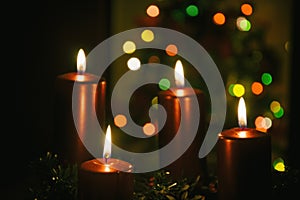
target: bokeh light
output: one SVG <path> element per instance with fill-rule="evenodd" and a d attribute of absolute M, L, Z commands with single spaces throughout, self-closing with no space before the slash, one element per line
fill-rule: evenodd
<path fill-rule="evenodd" d="M 115 125 L 119 127 L 123 127 L 127 124 L 127 120 L 126 116 L 122 115 L 123 114 L 119 114 L 114 117 L 114 121 Z"/>
<path fill-rule="evenodd" d="M 270 105 L 270 110 L 274 113 L 276 113 L 280 111 L 281 106 L 279 102 L 275 100 L 271 102 Z"/>
<path fill-rule="evenodd" d="M 272 164 L 274 169 L 278 171 L 283 172 L 285 171 L 285 167 L 284 160 L 280 157 L 279 157 L 275 159 Z"/>
<path fill-rule="evenodd" d="M 149 57 L 148 62 L 149 63 L 160 63 L 160 58 L 158 56 L 154 55 L 153 55 Z"/>
<path fill-rule="evenodd" d="M 263 73 L 261 77 L 261 79 L 262 83 L 266 85 L 270 85 L 272 82 L 272 77 L 270 73 Z"/>
<path fill-rule="evenodd" d="M 151 123 L 146 123 L 143 127 L 143 131 L 145 135 L 150 136 L 154 134 L 155 134 L 156 130 L 155 125 Z"/>
<path fill-rule="evenodd" d="M 235 96 L 233 92 L 233 88 L 235 84 L 230 84 L 228 88 L 228 92 L 231 96 Z"/>
<path fill-rule="evenodd" d="M 249 20 L 248 20 L 244 17 L 238 17 L 236 21 L 236 25 L 239 30 L 242 31 L 249 31 L 251 28 L 251 24 Z"/>
<path fill-rule="evenodd" d="M 223 25 L 225 23 L 226 19 L 224 14 L 220 12 L 219 12 L 215 14 L 214 14 L 213 18 L 213 22 L 218 25 Z"/>
<path fill-rule="evenodd" d="M 259 82 L 253 82 L 251 86 L 251 89 L 252 93 L 256 95 L 260 95 L 263 91 L 263 85 Z"/>
<path fill-rule="evenodd" d="M 139 69 L 140 69 L 141 65 L 141 61 L 137 58 L 135 57 L 130 58 L 127 62 L 127 65 L 129 69 L 135 71 Z"/>
<path fill-rule="evenodd" d="M 171 44 L 166 47 L 166 51 L 167 55 L 172 56 L 173 56 L 177 55 L 178 51 L 177 46 L 173 44 Z"/>
<path fill-rule="evenodd" d="M 252 5 L 248 4 L 249 3 L 246 3 L 242 4 L 240 8 L 242 13 L 245 15 L 249 16 L 250 15 L 253 13 L 253 9 Z"/>
<path fill-rule="evenodd" d="M 168 90 L 170 87 L 170 81 L 168 79 L 164 78 L 160 80 L 159 83 L 159 88 L 162 90 Z"/>
<path fill-rule="evenodd" d="M 132 41 L 126 41 L 123 45 L 123 51 L 127 54 L 133 54 L 131 53 L 135 52 L 136 48 L 136 46 L 134 42 Z"/>
<path fill-rule="evenodd" d="M 146 42 L 150 42 L 154 40 L 154 35 L 153 31 L 149 30 L 144 30 L 141 35 L 142 40 L 144 40 Z"/>
<path fill-rule="evenodd" d="M 241 84 L 235 84 L 233 87 L 233 93 L 236 97 L 240 97 L 244 95 L 245 93 L 245 87 Z"/>
<path fill-rule="evenodd" d="M 199 14 L 199 10 L 197 6 L 195 5 L 190 5 L 186 8 L 186 12 L 189 16 L 193 17 L 197 16 Z"/>
<path fill-rule="evenodd" d="M 158 6 L 156 5 L 151 5 L 147 7 L 146 12 L 148 16 L 153 17 L 157 17 L 159 15 L 160 11 Z"/>
<path fill-rule="evenodd" d="M 275 113 L 273 113 L 273 114 L 275 118 L 279 118 L 283 117 L 284 113 L 284 110 L 281 106 L 279 110 L 279 111 Z"/>

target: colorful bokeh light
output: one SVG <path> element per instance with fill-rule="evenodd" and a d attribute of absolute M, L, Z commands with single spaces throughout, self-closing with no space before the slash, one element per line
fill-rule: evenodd
<path fill-rule="evenodd" d="M 245 87 L 241 84 L 234 84 L 232 91 L 233 91 L 234 96 L 239 97 L 243 96 L 245 93 Z"/>
<path fill-rule="evenodd" d="M 170 87 L 170 81 L 168 79 L 164 78 L 160 80 L 159 83 L 159 88 L 162 90 L 168 90 Z"/>
<path fill-rule="evenodd" d="M 145 135 L 150 136 L 154 134 L 155 134 L 156 130 L 155 125 L 151 123 L 146 123 L 143 127 L 143 131 Z"/>
<path fill-rule="evenodd" d="M 259 82 L 253 82 L 251 86 L 251 89 L 252 93 L 256 95 L 260 95 L 263 91 L 263 85 Z"/>
<path fill-rule="evenodd" d="M 144 30 L 141 35 L 142 40 L 144 40 L 146 42 L 150 42 L 154 40 L 154 35 L 153 31 L 149 30 Z"/>
<path fill-rule="evenodd" d="M 123 127 L 127 124 L 127 120 L 126 116 L 122 115 L 123 114 L 119 114 L 114 117 L 114 122 L 117 127 Z"/>
<path fill-rule="evenodd" d="M 251 24 L 249 20 L 248 20 L 244 17 L 238 17 L 236 21 L 236 25 L 238 29 L 238 30 L 243 31 L 249 31 L 251 28 Z"/>
<path fill-rule="evenodd" d="M 173 44 L 171 44 L 166 47 L 166 51 L 167 55 L 172 56 L 173 56 L 177 55 L 178 51 L 177 46 Z"/>
<path fill-rule="evenodd" d="M 242 13 L 245 15 L 249 16 L 250 15 L 253 13 L 253 9 L 252 5 L 248 4 L 249 3 L 246 3 L 242 4 L 240 8 Z"/>
<path fill-rule="evenodd" d="M 186 8 L 186 12 L 189 16 L 193 17 L 197 16 L 199 14 L 199 10 L 197 6 L 195 5 L 190 5 Z"/>
<path fill-rule="evenodd" d="M 226 19 L 224 14 L 220 12 L 217 12 L 219 13 L 214 14 L 213 18 L 213 22 L 217 25 L 223 25 L 225 23 Z"/>
<path fill-rule="evenodd" d="M 126 41 L 123 45 L 123 51 L 127 54 L 133 54 L 131 53 L 135 52 L 136 48 L 136 46 L 134 42 L 132 41 Z"/>
<path fill-rule="evenodd" d="M 263 73 L 261 77 L 261 80 L 264 85 L 270 85 L 272 82 L 272 75 L 271 74 L 266 72 L 267 73 Z"/>
<path fill-rule="evenodd" d="M 147 7 L 146 12 L 148 16 L 153 17 L 157 17 L 159 15 L 160 11 L 158 6 L 156 5 L 151 5 Z"/>

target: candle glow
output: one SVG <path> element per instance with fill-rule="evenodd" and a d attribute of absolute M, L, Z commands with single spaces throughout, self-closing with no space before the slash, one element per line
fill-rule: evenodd
<path fill-rule="evenodd" d="M 238 108 L 238 122 L 240 127 L 243 128 L 247 127 L 247 122 L 246 111 L 246 107 L 245 102 L 242 96 L 239 101 Z"/>
<path fill-rule="evenodd" d="M 106 163 L 107 161 L 111 156 L 111 131 L 110 124 L 107 129 L 106 134 L 104 146 L 103 153 L 103 158 L 105 159 Z"/>
<path fill-rule="evenodd" d="M 83 50 L 84 49 L 80 49 L 77 56 L 77 71 L 82 74 L 83 73 L 85 72 L 86 68 L 86 59 L 85 54 Z"/>
<path fill-rule="evenodd" d="M 182 63 L 180 60 L 177 60 L 175 67 L 175 83 L 177 87 L 183 87 L 185 83 L 184 82 L 184 73 Z"/>

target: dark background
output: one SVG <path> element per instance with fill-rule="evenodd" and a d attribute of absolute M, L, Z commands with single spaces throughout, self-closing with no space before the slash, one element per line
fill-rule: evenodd
<path fill-rule="evenodd" d="M 111 5 L 109 0 L 97 1 L 53 1 L 47 0 L 34 2 L 14 2 L 10 5 L 2 8 L 3 10 L 8 9 L 9 13 L 4 19 L 9 18 L 8 29 L 13 32 L 3 29 L 12 39 L 3 38 L 10 48 L 4 50 L 10 55 L 5 63 L 9 63 L 9 70 L 13 75 L 8 77 L 4 74 L 6 78 L 14 79 L 15 89 L 14 103 L 15 115 L 11 116 L 11 123 L 3 125 L 3 141 L 1 149 L 2 170 L 1 183 L 1 189 L 13 199 L 22 199 L 22 193 L 26 187 L 27 167 L 30 161 L 39 157 L 42 153 L 51 149 L 53 132 L 54 81 L 57 75 L 75 70 L 77 53 L 80 47 L 88 52 L 101 42 L 111 36 L 110 26 L 114 19 L 110 12 Z M 290 106 L 291 108 L 289 133 L 288 164 L 299 168 L 299 157 L 298 153 L 299 139 L 299 94 L 299 68 L 299 29 L 297 29 L 296 10 L 295 4 L 292 11 L 292 50 L 290 83 L 291 87 L 291 99 Z"/>

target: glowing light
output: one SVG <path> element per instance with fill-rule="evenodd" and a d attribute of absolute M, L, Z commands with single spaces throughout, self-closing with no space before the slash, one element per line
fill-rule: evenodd
<path fill-rule="evenodd" d="M 273 161 L 273 165 L 272 163 L 274 169 L 278 171 L 283 172 L 285 171 L 285 167 L 284 160 L 280 157 L 278 158 L 277 158 Z"/>
<path fill-rule="evenodd" d="M 173 44 L 171 44 L 166 47 L 166 51 L 167 55 L 172 56 L 173 56 L 177 55 L 178 51 L 177 46 Z"/>
<path fill-rule="evenodd" d="M 232 88 L 233 93 L 236 97 L 240 97 L 244 95 L 245 93 L 245 87 L 241 84 L 234 84 L 233 89 Z"/>
<path fill-rule="evenodd" d="M 274 113 L 276 113 L 280 111 L 281 106 L 279 102 L 274 100 L 274 102 L 273 100 L 270 104 L 270 110 Z"/>
<path fill-rule="evenodd" d="M 103 158 L 107 159 L 106 160 L 110 158 L 111 156 L 111 128 L 109 124 L 107 128 L 106 135 L 104 145 L 103 154 Z"/>
<path fill-rule="evenodd" d="M 146 11 L 147 15 L 151 17 L 157 17 L 159 15 L 160 11 L 158 6 L 156 5 L 152 5 L 148 6 L 148 7 Z"/>
<path fill-rule="evenodd" d="M 157 109 L 158 107 L 158 97 L 157 96 L 155 97 L 151 100 L 151 105 L 155 108 Z"/>
<path fill-rule="evenodd" d="M 119 114 L 114 117 L 114 121 L 115 125 L 119 127 L 123 127 L 127 124 L 127 120 L 126 116 L 122 115 L 123 114 Z"/>
<path fill-rule="evenodd" d="M 241 97 L 239 101 L 238 108 L 238 121 L 239 125 L 241 128 L 246 127 L 247 127 L 247 123 L 246 108 L 245 102 L 243 97 Z"/>
<path fill-rule="evenodd" d="M 148 60 L 148 63 L 160 63 L 160 58 L 158 56 L 152 55 L 154 56 L 150 56 Z"/>
<path fill-rule="evenodd" d="M 214 13 L 213 19 L 214 23 L 218 25 L 223 25 L 224 24 L 226 19 L 224 14 L 220 12 L 219 12 L 215 14 Z"/>
<path fill-rule="evenodd" d="M 267 132 L 268 129 L 271 128 L 272 124 L 272 120 L 268 117 L 258 116 L 257 118 L 256 116 L 255 123 L 256 129 L 263 132 Z"/>
<path fill-rule="evenodd" d="M 270 85 L 272 82 L 272 77 L 270 73 L 263 73 L 261 77 L 262 83 L 266 85 Z"/>
<path fill-rule="evenodd" d="M 159 84 L 159 88 L 162 90 L 168 90 L 170 87 L 170 81 L 168 79 L 164 78 L 160 80 L 158 86 Z"/>
<path fill-rule="evenodd" d="M 249 21 L 244 17 L 238 17 L 236 21 L 236 25 L 239 30 L 242 31 L 249 31 L 251 29 L 251 25 L 250 21 Z"/>
<path fill-rule="evenodd" d="M 141 65 L 141 63 L 139 59 L 135 57 L 130 58 L 127 62 L 127 65 L 130 70 L 136 71 L 136 70 L 140 69 Z"/>
<path fill-rule="evenodd" d="M 134 42 L 132 41 L 126 41 L 123 45 L 123 51 L 128 54 L 133 54 L 131 53 L 135 52 L 136 48 L 136 46 Z"/>
<path fill-rule="evenodd" d="M 141 35 L 141 38 L 146 42 L 150 42 L 154 40 L 154 33 L 150 30 L 144 30 Z"/>
<path fill-rule="evenodd" d="M 275 116 L 273 117 L 280 118 L 284 115 L 284 110 L 281 106 L 280 109 L 278 112 L 272 114 Z"/>
<path fill-rule="evenodd" d="M 154 134 L 156 130 L 155 126 L 151 123 L 146 123 L 143 127 L 143 131 L 145 135 L 150 136 Z"/>
<path fill-rule="evenodd" d="M 240 8 L 242 13 L 245 15 L 249 16 L 250 15 L 253 13 L 253 9 L 251 5 L 247 3 L 243 4 L 242 4 Z"/>
<path fill-rule="evenodd" d="M 183 87 L 185 83 L 184 82 L 184 73 L 182 64 L 183 63 L 179 60 L 176 61 L 175 70 L 175 75 L 174 73 L 175 79 L 175 83 L 177 87 Z"/>
<path fill-rule="evenodd" d="M 263 91 L 263 85 L 259 82 L 253 82 L 251 86 L 252 93 L 256 95 L 260 95 Z"/>
<path fill-rule="evenodd" d="M 186 9 L 186 12 L 188 15 L 193 17 L 198 15 L 199 11 L 197 6 L 193 5 L 189 5 Z"/>
<path fill-rule="evenodd" d="M 235 96 L 233 90 L 235 84 L 230 84 L 228 88 L 228 92 L 231 96 Z"/>
<path fill-rule="evenodd" d="M 80 73 L 84 73 L 86 70 L 86 57 L 84 52 L 83 49 L 80 49 L 77 56 L 77 72 Z"/>

